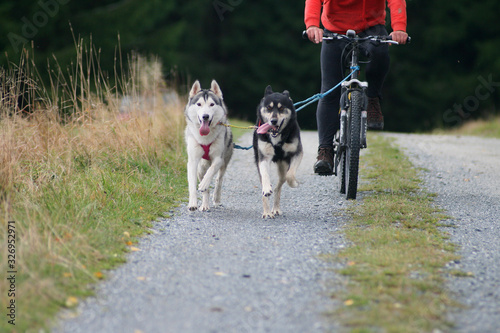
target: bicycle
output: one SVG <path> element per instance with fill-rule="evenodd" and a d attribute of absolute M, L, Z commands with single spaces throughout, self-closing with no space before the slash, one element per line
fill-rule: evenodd
<path fill-rule="evenodd" d="M 351 57 L 349 65 L 350 73 L 341 83 L 341 92 L 339 116 L 340 116 L 340 128 L 336 134 L 333 142 L 335 159 L 334 162 L 334 175 L 338 176 L 338 168 L 340 165 L 340 193 L 345 194 L 347 199 L 356 199 L 358 180 L 360 150 L 367 147 L 367 110 L 368 99 L 365 92 L 368 86 L 368 82 L 358 80 L 360 45 L 364 42 L 369 41 L 379 43 L 399 44 L 392 40 L 392 36 L 369 36 L 361 37 L 357 36 L 354 30 L 348 30 L 345 35 L 331 32 L 325 32 L 323 36 L 323 40 L 344 39 L 348 41 L 346 47 L 350 48 Z M 302 37 L 307 38 L 305 30 Z M 410 42 L 411 38 L 409 36 L 406 42 Z"/>

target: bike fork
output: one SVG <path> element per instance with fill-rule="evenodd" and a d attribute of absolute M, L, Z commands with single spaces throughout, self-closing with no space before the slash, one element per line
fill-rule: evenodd
<path fill-rule="evenodd" d="M 361 148 L 367 148 L 367 111 L 368 98 L 364 93 L 363 95 L 365 99 L 363 105 L 363 111 L 361 111 L 361 121 L 360 138 Z M 339 144 L 341 148 L 345 147 L 347 143 L 347 131 L 348 121 L 347 116 L 348 118 L 347 112 L 344 107 L 340 110 L 340 127 Z M 345 105 L 345 93 L 341 99 L 341 105 L 344 106 Z M 363 87 L 363 92 L 365 91 L 365 87 Z"/>
<path fill-rule="evenodd" d="M 340 115 L 340 136 L 339 141 L 341 149 L 342 148 L 346 146 L 347 142 L 347 111 L 345 110 L 341 110 Z"/>

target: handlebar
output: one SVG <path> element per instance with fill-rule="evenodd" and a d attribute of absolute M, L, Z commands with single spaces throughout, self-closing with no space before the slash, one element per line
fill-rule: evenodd
<path fill-rule="evenodd" d="M 346 40 L 355 41 L 361 42 L 370 40 L 371 41 L 377 41 L 382 43 L 399 44 L 398 42 L 392 40 L 392 36 L 374 36 L 358 37 L 353 30 L 348 30 L 345 35 L 331 32 L 325 32 L 323 36 L 323 40 L 346 39 Z M 305 29 L 302 33 L 302 38 L 308 39 L 307 32 Z M 406 42 L 409 43 L 411 42 L 411 38 L 409 35 Z"/>

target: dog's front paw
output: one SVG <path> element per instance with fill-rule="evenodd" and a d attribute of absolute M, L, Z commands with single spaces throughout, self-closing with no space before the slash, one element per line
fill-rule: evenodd
<path fill-rule="evenodd" d="M 210 183 L 211 179 L 206 178 L 208 177 L 203 177 L 199 184 L 198 189 L 200 192 L 204 192 L 208 190 L 209 190 Z"/>
<path fill-rule="evenodd" d="M 282 213 L 281 209 L 273 209 L 273 211 L 271 213 L 274 217 L 282 215 Z"/>
<path fill-rule="evenodd" d="M 267 186 L 269 187 L 264 187 L 262 193 L 263 196 L 267 197 L 271 196 L 271 195 L 273 192 L 271 186 Z"/>
<path fill-rule="evenodd" d="M 287 177 L 287 185 L 288 183 L 289 187 L 294 188 L 298 187 L 299 184 L 295 178 L 296 177 Z"/>
<path fill-rule="evenodd" d="M 188 208 L 189 211 L 194 211 L 198 209 L 197 205 L 192 206 L 194 205 L 189 205 Z"/>
<path fill-rule="evenodd" d="M 205 205 L 201 205 L 199 208 L 199 211 L 206 212 L 204 211 L 208 211 L 210 210 L 209 206 Z"/>
<path fill-rule="evenodd" d="M 275 217 L 273 213 L 269 212 L 264 212 L 262 216 L 263 219 L 269 218 L 273 218 Z"/>

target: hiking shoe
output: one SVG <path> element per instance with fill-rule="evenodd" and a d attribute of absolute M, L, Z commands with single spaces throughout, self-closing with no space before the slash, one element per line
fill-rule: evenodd
<path fill-rule="evenodd" d="M 334 154 L 333 147 L 327 147 L 323 148 L 318 148 L 318 155 L 316 163 L 314 165 L 314 172 L 320 175 L 328 176 L 329 175 L 333 175 L 334 159 Z"/>
<path fill-rule="evenodd" d="M 367 128 L 371 130 L 383 130 L 384 124 L 384 118 L 381 109 L 380 102 L 378 97 L 370 98 L 369 96 L 368 100 L 367 115 Z"/>

